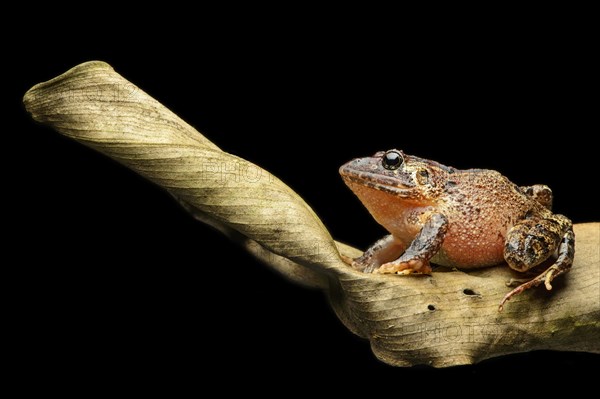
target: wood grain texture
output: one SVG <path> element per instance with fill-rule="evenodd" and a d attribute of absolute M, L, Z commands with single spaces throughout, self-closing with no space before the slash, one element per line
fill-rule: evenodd
<path fill-rule="evenodd" d="M 600 353 L 600 222 L 575 225 L 576 257 L 572 272 L 555 280 L 552 292 L 540 288 L 527 291 L 509 302 L 500 314 L 497 305 L 509 289 L 505 284 L 514 274 L 506 267 L 497 267 L 468 272 L 439 270 L 431 276 L 409 277 L 363 274 L 352 269 L 341 261 L 340 254 L 355 256 L 359 251 L 334 241 L 317 216 L 300 197 L 276 177 L 256 165 L 221 150 L 189 125 L 133 84 L 118 74 L 106 63 L 95 61 L 82 64 L 49 81 L 36 85 L 24 95 L 25 107 L 35 120 L 51 126 L 59 132 L 101 152 L 123 164 L 172 193 L 196 218 L 217 228 L 292 281 L 324 290 L 341 321 L 355 334 L 370 340 L 374 355 L 388 364 L 400 366 L 423 364 L 442 367 L 473 363 L 490 357 L 539 349 L 549 349 Z"/>

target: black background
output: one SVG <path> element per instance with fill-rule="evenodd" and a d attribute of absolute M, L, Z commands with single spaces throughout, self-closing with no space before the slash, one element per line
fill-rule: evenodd
<path fill-rule="evenodd" d="M 49 371 L 57 361 L 69 363 L 64 372 L 85 380 L 98 372 L 120 379 L 136 373 L 154 376 L 175 375 L 185 381 L 198 375 L 200 367 L 208 366 L 208 376 L 239 376 L 252 372 L 300 382 L 304 375 L 331 381 L 334 370 L 360 382 L 381 378 L 402 380 L 445 376 L 474 378 L 488 376 L 505 380 L 537 371 L 580 376 L 599 361 L 597 356 L 573 353 L 535 352 L 486 361 L 478 365 L 444 370 L 391 368 L 374 359 L 367 342 L 354 336 L 338 321 L 321 293 L 295 286 L 262 266 L 211 228 L 194 221 L 164 191 L 107 158 L 31 121 L 20 103 L 21 95 L 33 84 L 50 79 L 81 62 L 96 59 L 107 61 L 121 74 L 190 123 L 221 148 L 263 166 L 289 184 L 313 207 L 335 238 L 363 248 L 384 234 L 338 177 L 337 168 L 347 160 L 391 147 L 460 168 L 495 168 L 520 185 L 545 183 L 555 191 L 555 210 L 577 222 L 598 221 L 597 198 L 589 189 L 597 185 L 597 149 L 590 141 L 587 61 L 559 37 L 510 39 L 501 35 L 440 35 L 423 43 L 417 34 L 394 41 L 387 31 L 346 33 L 334 31 L 308 38 L 309 27 L 294 29 L 292 34 L 280 36 L 276 30 L 229 35 L 225 26 L 219 30 L 200 30 L 184 48 L 176 47 L 177 37 L 165 42 L 147 37 L 119 41 L 97 40 L 78 45 L 55 41 L 11 61 L 15 78 L 9 82 L 11 115 L 17 115 L 16 143 L 6 151 L 20 159 L 6 178 L 16 178 L 14 199 L 19 220 L 13 238 L 27 249 L 20 249 L 12 304 L 26 307 L 16 324 L 28 344 L 23 346 L 32 367 Z"/>

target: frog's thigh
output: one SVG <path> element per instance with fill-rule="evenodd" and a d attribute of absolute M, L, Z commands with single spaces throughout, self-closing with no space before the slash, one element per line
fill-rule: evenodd
<path fill-rule="evenodd" d="M 555 252 L 570 223 L 568 219 L 561 215 L 552 215 L 546 218 L 525 219 L 518 223 L 508 232 L 504 250 L 504 258 L 512 269 L 523 272 L 538 265 L 545 260 Z"/>

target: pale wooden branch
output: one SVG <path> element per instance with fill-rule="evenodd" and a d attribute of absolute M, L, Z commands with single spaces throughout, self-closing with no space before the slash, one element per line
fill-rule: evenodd
<path fill-rule="evenodd" d="M 47 82 L 36 85 L 25 94 L 24 104 L 35 120 L 49 125 L 61 133 L 97 150 L 118 161 L 169 191 L 197 218 L 216 227 L 282 274 L 296 282 L 325 290 L 339 318 L 352 332 L 370 340 L 373 351 L 378 358 L 392 365 L 404 366 L 423 364 L 441 367 L 472 363 L 495 356 L 539 349 L 546 349 L 600 353 L 600 222 L 576 225 L 576 260 L 571 272 L 555 281 L 553 292 L 542 289 L 529 290 L 508 303 L 503 313 L 498 313 L 498 303 L 508 289 L 505 284 L 512 276 L 508 267 L 495 267 L 467 273 L 456 271 L 436 271 L 429 277 L 405 277 L 365 274 L 355 271 L 341 261 L 339 254 L 356 255 L 358 250 L 334 242 L 320 220 L 302 199 L 277 178 L 255 165 L 221 150 L 198 132 L 140 89 L 119 75 L 105 62 L 91 62 L 82 64 Z"/>

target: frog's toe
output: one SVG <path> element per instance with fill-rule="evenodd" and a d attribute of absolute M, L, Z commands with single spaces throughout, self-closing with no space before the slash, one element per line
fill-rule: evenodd
<path fill-rule="evenodd" d="M 342 254 L 340 254 L 340 257 L 345 264 L 352 266 L 354 266 L 354 259 L 346 255 Z"/>
<path fill-rule="evenodd" d="M 394 273 L 398 274 L 405 275 L 416 273 L 423 274 L 430 274 L 432 270 L 430 265 L 428 261 L 420 259 L 412 259 L 407 261 L 397 261 L 385 263 L 378 268 L 372 273 L 383 274 L 390 274 Z"/>
<path fill-rule="evenodd" d="M 502 311 L 504 304 L 513 297 L 517 295 L 530 288 L 532 288 L 544 283 L 546 290 L 552 290 L 551 282 L 558 274 L 558 268 L 552 267 L 547 270 L 541 274 L 534 278 L 521 284 L 517 287 L 505 295 L 501 302 L 499 306 L 499 311 Z M 522 280 L 518 279 L 512 279 L 507 285 L 522 282 Z"/>
<path fill-rule="evenodd" d="M 365 273 L 376 273 L 376 271 L 378 267 L 378 265 L 374 264 L 362 265 L 364 264 L 358 264 L 353 266 L 355 267 L 355 268 Z"/>
<path fill-rule="evenodd" d="M 552 268 L 548 269 L 543 278 L 544 284 L 547 290 L 552 290 L 552 286 L 551 283 L 554 278 L 558 273 L 558 270 L 555 268 Z"/>
<path fill-rule="evenodd" d="M 354 259 L 347 257 L 342 257 L 345 263 L 349 264 L 353 268 L 364 273 L 372 273 L 380 266 L 379 263 L 371 261 L 365 261 L 362 256 Z"/>
<path fill-rule="evenodd" d="M 408 262 L 390 262 L 382 265 L 377 269 L 372 272 L 378 274 L 391 274 L 396 273 L 409 274 L 412 269 Z"/>
<path fill-rule="evenodd" d="M 506 286 L 510 287 L 514 287 L 527 282 L 531 279 L 530 278 L 528 279 L 522 278 L 524 279 L 511 278 L 510 280 L 506 282 Z"/>

